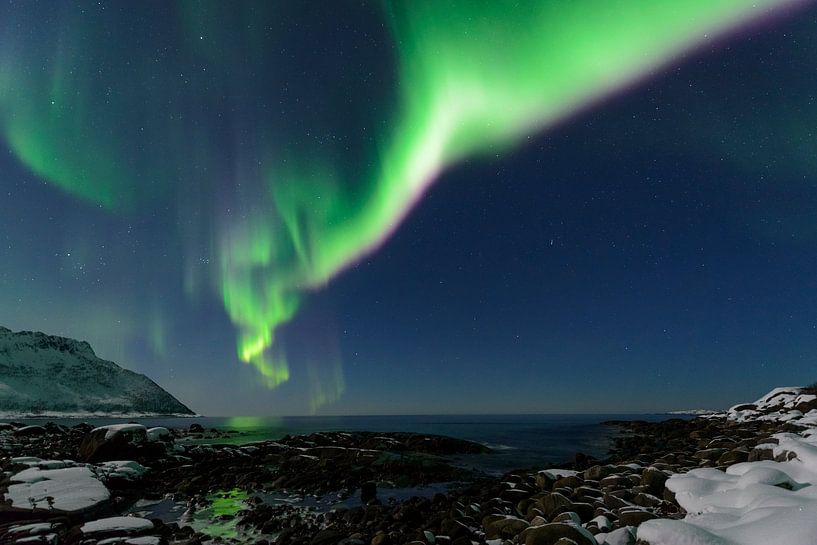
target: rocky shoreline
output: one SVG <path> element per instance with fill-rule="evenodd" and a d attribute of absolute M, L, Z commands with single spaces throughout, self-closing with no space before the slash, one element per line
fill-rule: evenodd
<path fill-rule="evenodd" d="M 775 452 L 776 434 L 802 434 L 804 424 L 786 416 L 796 411 L 804 419 L 817 397 L 800 395 L 798 408 L 770 404 L 738 407 L 728 414 L 657 422 L 622 421 L 606 423 L 621 429 L 604 461 L 581 455 L 559 467 L 522 469 L 494 478 L 456 463 L 457 455 L 476 455 L 489 451 L 485 446 L 459 439 L 407 433 L 319 433 L 240 445 L 216 442 L 231 435 L 193 425 L 184 430 L 148 429 L 137 424 L 96 428 L 83 424 L 77 426 L 0 424 L 4 502 L 0 510 L 0 543 L 134 544 L 272 543 L 307 545 L 457 545 L 517 543 L 528 545 L 595 545 L 672 544 L 662 526 L 646 521 L 679 521 L 690 515 L 673 491 L 678 476 L 703 471 L 726 473 L 748 462 L 793 460 L 795 452 Z M 402 500 L 380 498 L 385 490 L 404 488 L 420 492 Z"/>

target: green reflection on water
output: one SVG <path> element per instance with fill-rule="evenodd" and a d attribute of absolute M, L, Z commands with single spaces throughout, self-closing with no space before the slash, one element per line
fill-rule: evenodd
<path fill-rule="evenodd" d="M 247 506 L 248 493 L 238 488 L 227 491 L 218 491 L 208 495 L 207 499 L 212 502 L 207 508 L 199 510 L 193 517 L 192 526 L 196 530 L 214 538 L 229 539 L 239 539 L 239 534 L 236 515 Z"/>
<path fill-rule="evenodd" d="M 276 417 L 239 416 L 235 416 L 229 418 L 226 422 L 226 428 L 231 429 L 248 432 L 257 431 L 264 429 L 283 428 L 283 419 Z"/>

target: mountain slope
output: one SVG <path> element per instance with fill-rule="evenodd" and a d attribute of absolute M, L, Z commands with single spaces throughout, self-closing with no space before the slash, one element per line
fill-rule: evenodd
<path fill-rule="evenodd" d="M 53 413 L 158 414 L 176 414 L 193 415 L 192 411 L 147 377 L 120 367 L 114 363 L 98 358 L 87 342 L 35 332 L 15 332 L 0 326 L 0 412 L 27 414 Z"/>

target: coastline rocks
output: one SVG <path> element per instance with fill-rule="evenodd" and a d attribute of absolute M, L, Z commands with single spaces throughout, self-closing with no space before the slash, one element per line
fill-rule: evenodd
<path fill-rule="evenodd" d="M 48 432 L 44 427 L 35 425 L 28 425 L 30 426 L 25 426 L 18 429 L 14 430 L 14 435 L 23 437 L 26 436 L 36 436 L 43 435 Z"/>
<path fill-rule="evenodd" d="M 646 492 L 655 496 L 659 496 L 663 493 L 668 476 L 666 473 L 654 467 L 647 467 L 641 475 L 639 485 L 643 487 Z"/>
<path fill-rule="evenodd" d="M 512 538 L 530 526 L 528 522 L 522 519 L 509 515 L 489 515 L 482 520 L 482 525 L 485 530 L 486 539 L 506 538 Z"/>
<path fill-rule="evenodd" d="M 484 545 L 487 540 L 494 545 L 634 545 L 638 527 L 652 528 L 688 516 L 675 499 L 673 475 L 718 475 L 722 482 L 771 485 L 782 493 L 799 490 L 800 482 L 768 471 L 744 471 L 744 459 L 791 458 L 802 450 L 782 432 L 797 429 L 787 422 L 764 420 L 700 419 L 617 423 L 622 431 L 614 439 L 610 458 L 599 461 L 582 457 L 559 468 L 514 470 L 496 478 L 464 470 L 451 455 L 485 452 L 483 445 L 435 436 L 395 433 L 318 433 L 239 445 L 227 443 L 234 436 L 224 431 L 168 430 L 135 426 L 101 429 L 44 426 L 46 434 L 26 436 L 13 434 L 22 424 L 0 431 L 0 442 L 8 458 L 0 462 L 3 470 L 15 475 L 30 467 L 42 471 L 72 468 L 65 460 L 93 439 L 96 453 L 108 442 L 124 441 L 125 447 L 141 457 L 132 462 L 105 461 L 86 467 L 109 492 L 106 514 L 134 513 L 147 518 L 146 511 L 123 507 L 143 499 L 187 505 L 187 519 L 130 533 L 120 528 L 110 535 L 80 533 L 82 520 L 67 520 L 42 513 L 40 525 L 24 531 L 56 536 L 57 541 L 71 545 L 109 540 L 192 545 L 214 539 L 187 525 L 208 511 L 214 514 L 213 524 L 232 523 L 246 541 L 282 545 Z M 428 496 L 389 500 L 389 489 L 430 484 L 445 487 L 417 492 Z M 6 539 L 6 528 L 0 526 L 0 542 L 16 542 Z"/>
<path fill-rule="evenodd" d="M 11 504 L 0 511 L 0 516 L 6 520 L 16 520 L 24 518 L 24 514 L 50 517 L 68 514 L 77 514 L 98 510 L 107 504 L 111 498 L 110 492 L 89 467 L 67 467 L 56 469 L 43 469 L 31 467 L 9 477 L 9 485 L 3 497 Z"/>
<path fill-rule="evenodd" d="M 146 430 L 146 439 L 151 442 L 157 442 L 155 441 L 166 442 L 173 442 L 173 436 L 171 432 L 167 428 L 163 427 L 154 427 Z"/>
<path fill-rule="evenodd" d="M 619 513 L 619 524 L 626 526 L 638 526 L 645 521 L 657 518 L 657 515 L 646 510 L 630 509 L 622 509 Z"/>
<path fill-rule="evenodd" d="M 88 522 L 84 524 L 80 527 L 80 531 L 86 535 L 112 534 L 116 535 L 127 534 L 133 534 L 148 531 L 154 529 L 154 524 L 149 520 L 136 517 L 128 517 L 121 516 L 100 519 Z"/>
<path fill-rule="evenodd" d="M 136 428 L 117 428 L 105 426 L 93 429 L 82 440 L 78 452 L 80 460 L 88 462 L 95 462 L 129 458 L 134 457 L 136 444 L 146 441 L 146 429 L 143 425 Z"/>
<path fill-rule="evenodd" d="M 519 535 L 519 542 L 528 545 L 555 545 L 561 539 L 568 539 L 573 541 L 578 545 L 597 545 L 597 542 L 591 533 L 585 529 L 573 524 L 559 523 L 551 523 L 528 528 Z"/>
<path fill-rule="evenodd" d="M 78 448 L 78 456 L 81 461 L 94 463 L 106 461 L 131 459 L 140 460 L 151 460 L 162 456 L 165 452 L 164 442 L 172 439 L 167 428 L 152 428 L 149 435 L 147 427 L 137 424 L 120 424 L 100 427 L 93 429 L 84 436 Z"/>

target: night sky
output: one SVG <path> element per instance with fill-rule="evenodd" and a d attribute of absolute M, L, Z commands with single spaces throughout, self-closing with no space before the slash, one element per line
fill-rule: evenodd
<path fill-rule="evenodd" d="M 88 340 L 99 356 L 146 374 L 201 414 L 228 415 L 642 412 L 725 406 L 755 399 L 773 387 L 817 381 L 817 31 L 817 6 L 810 2 L 714 0 L 645 3 L 623 0 L 508 2 L 474 0 L 345 2 L 272 2 L 2 2 L 0 21 L 0 325 Z"/>

